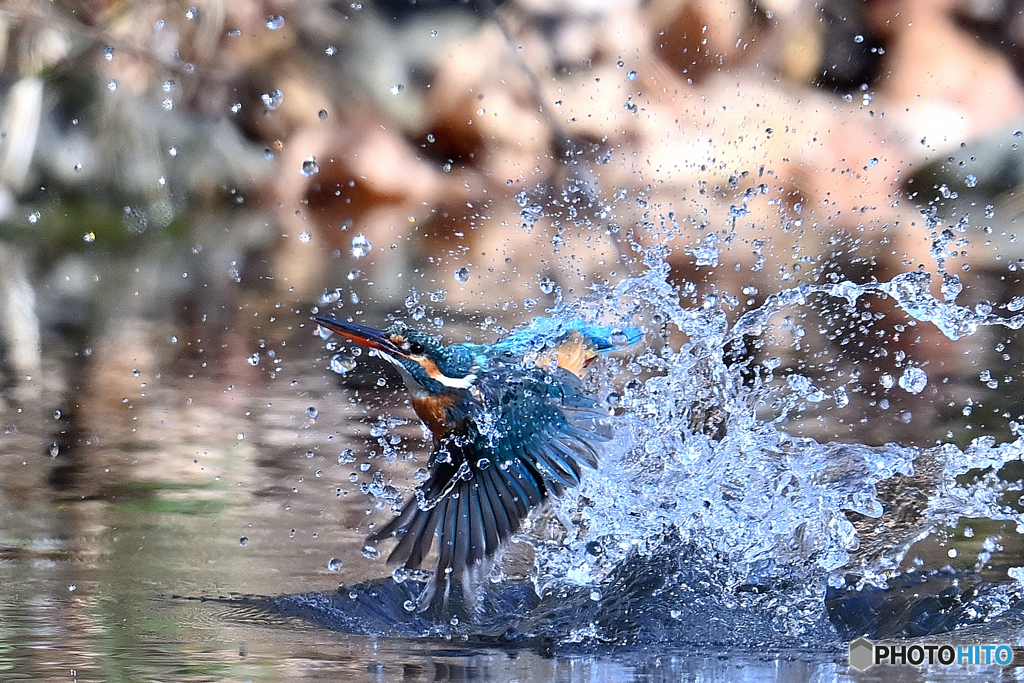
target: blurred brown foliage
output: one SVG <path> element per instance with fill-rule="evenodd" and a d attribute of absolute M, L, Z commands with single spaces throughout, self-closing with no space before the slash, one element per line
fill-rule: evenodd
<path fill-rule="evenodd" d="M 274 292 L 298 312 L 327 287 L 323 302 L 361 299 L 393 308 L 413 290 L 451 292 L 444 304 L 467 311 L 545 302 L 642 269 L 642 250 L 662 246 L 676 280 L 696 283 L 689 291 L 762 292 L 840 272 L 858 280 L 936 265 L 932 247 L 942 229 L 989 204 L 1010 207 L 987 225 L 1011 230 L 1020 162 L 1011 132 L 1024 114 L 1018 34 L 1024 31 L 1021 2 L 796 0 L 509 1 L 253 2 L 48 2 L 24 0 L 0 8 L 4 137 L 0 142 L 0 234 L 8 251 L 31 254 L 32 272 L 7 278 L 34 283 L 41 317 L 50 324 L 79 325 L 83 301 L 94 314 L 111 287 L 151 293 L 129 308 L 169 310 L 202 321 L 253 291 Z M 1011 238 L 971 254 L 975 272 L 1019 257 Z M 150 270 L 108 286 L 87 275 L 125 258 Z M 959 269 L 962 243 L 947 240 L 948 270 Z M 17 347 L 26 334 L 7 331 L 7 344 Z"/>

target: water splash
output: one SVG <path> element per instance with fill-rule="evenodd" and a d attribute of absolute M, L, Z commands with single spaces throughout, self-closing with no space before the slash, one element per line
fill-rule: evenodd
<path fill-rule="evenodd" d="M 914 543 L 967 517 L 1013 521 L 1024 534 L 1024 516 L 1005 502 L 1007 491 L 1021 491 L 1021 482 L 1005 482 L 995 472 L 1024 453 L 1024 439 L 998 445 L 993 437 L 979 438 L 964 450 L 948 443 L 932 447 L 827 443 L 788 434 L 784 425 L 794 406 L 834 399 L 838 409 L 850 403 L 844 387 L 826 393 L 809 377 L 793 372 L 777 382 L 778 361 L 739 362 L 729 354 L 747 339 L 770 333 L 772 316 L 836 300 L 852 310 L 867 296 L 886 297 L 913 319 L 931 324 L 954 341 L 989 325 L 1020 329 L 1023 316 L 1000 317 L 987 306 L 973 310 L 930 295 L 931 276 L 921 271 L 902 274 L 888 282 L 803 284 L 775 294 L 731 324 L 717 299 L 696 307 L 685 307 L 664 266 L 653 266 L 646 274 L 554 309 L 553 320 L 641 324 L 648 332 L 648 350 L 591 375 L 591 389 L 614 398 L 616 438 L 597 472 L 586 478 L 577 496 L 562 501 L 558 517 L 573 520 L 575 536 L 560 542 L 544 537 L 543 520 L 535 525 L 533 542 L 537 549 L 536 584 L 540 596 L 569 595 L 579 586 L 617 597 L 622 590 L 604 591 L 627 563 L 651 563 L 666 553 L 687 558 L 685 570 L 676 566 L 648 598 L 630 609 L 669 610 L 693 640 L 719 638 L 702 624 L 710 613 L 722 624 L 742 620 L 751 629 L 750 610 L 758 614 L 758 638 L 811 641 L 821 636 L 827 590 L 845 585 L 854 574 L 859 586 L 885 587 Z M 878 488 L 898 481 L 914 487 L 928 501 L 911 520 L 901 520 Z M 620 623 L 607 617 L 573 633 L 582 643 L 620 640 Z M 922 392 L 929 379 L 924 370 L 907 360 L 899 384 L 910 394 Z M 878 520 L 870 538 L 858 519 Z M 636 376 L 619 392 L 620 375 Z M 673 346 L 676 330 L 683 334 L 684 342 Z M 984 471 L 964 484 L 967 472 Z"/>
<path fill-rule="evenodd" d="M 586 379 L 587 389 L 605 400 L 615 435 L 596 471 L 556 504 L 553 515 L 534 515 L 520 537 L 536 551 L 533 569 L 525 579 L 502 575 L 500 563 L 469 609 L 426 615 L 407 610 L 423 582 L 405 576 L 341 589 L 336 596 L 285 596 L 271 606 L 342 630 L 409 636 L 479 638 L 560 648 L 687 643 L 787 647 L 836 643 L 865 634 L 875 637 L 920 635 L 968 625 L 992 625 L 1021 613 L 1024 569 L 1012 568 L 1001 582 L 907 560 L 917 543 L 946 534 L 966 519 L 999 523 L 1024 535 L 1024 517 L 1017 508 L 1024 481 L 1013 479 L 1006 465 L 1022 459 L 1024 438 L 1001 444 L 992 436 L 978 436 L 968 446 L 843 443 L 815 439 L 793 430 L 794 418 L 808 407 L 844 411 L 872 382 L 843 380 L 837 363 L 810 364 L 802 319 L 836 308 L 861 321 L 869 298 L 885 299 L 912 318 L 956 340 L 988 327 L 1020 328 L 1024 321 L 1015 302 L 1002 307 L 1013 315 L 999 316 L 992 305 L 960 306 L 949 278 L 942 280 L 942 301 L 931 295 L 931 277 L 922 270 L 901 274 L 889 281 L 860 284 L 836 278 L 825 284 L 800 284 L 767 297 L 761 305 L 730 320 L 728 295 L 708 296 L 700 303 L 685 303 L 695 289 L 669 282 L 669 268 L 651 251 L 646 273 L 556 307 L 506 339 L 529 362 L 532 341 L 584 323 L 624 331 L 644 330 L 645 340 L 630 353 L 599 359 Z M 927 363 L 895 351 L 896 373 L 879 371 L 876 388 L 915 397 L 942 383 L 928 374 Z M 398 501 L 402 494 L 376 475 L 363 492 Z M 788 339 L 797 361 L 766 355 L 769 339 Z M 977 559 L 981 567 L 997 548 L 996 536 L 985 539 Z M 874 309 L 870 319 L 878 323 L 887 316 Z"/>

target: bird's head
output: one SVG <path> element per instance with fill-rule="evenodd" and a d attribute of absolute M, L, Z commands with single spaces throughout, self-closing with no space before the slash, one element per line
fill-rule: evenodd
<path fill-rule="evenodd" d="M 343 322 L 331 317 L 313 317 L 315 321 L 323 327 L 363 346 L 374 349 L 383 357 L 398 367 L 406 381 L 431 393 L 438 394 L 471 388 L 476 379 L 474 355 L 463 345 L 446 346 L 430 336 L 399 323 L 382 330 L 367 327 L 353 323 Z"/>

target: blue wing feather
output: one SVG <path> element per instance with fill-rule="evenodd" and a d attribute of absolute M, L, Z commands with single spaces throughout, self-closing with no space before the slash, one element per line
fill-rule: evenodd
<path fill-rule="evenodd" d="M 421 568 L 434 548 L 436 555 L 430 566 L 435 574 L 420 598 L 419 609 L 428 608 L 442 582 L 447 587 L 452 580 L 466 581 L 471 572 L 482 572 L 507 539 L 518 531 L 529 512 L 550 497 L 579 484 L 583 466 L 597 466 L 596 444 L 607 439 L 600 428 L 600 410 L 596 401 L 584 392 L 580 380 L 568 370 L 525 369 L 517 363 L 495 362 L 482 372 L 476 383 L 481 397 L 469 399 L 459 409 L 465 413 L 458 430 L 436 439 L 430 462 L 431 476 L 395 518 L 370 537 L 375 540 L 394 535 L 401 537 L 388 560 L 410 569 Z"/>

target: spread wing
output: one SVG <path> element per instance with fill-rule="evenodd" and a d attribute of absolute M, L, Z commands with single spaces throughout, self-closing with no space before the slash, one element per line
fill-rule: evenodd
<path fill-rule="evenodd" d="M 481 376 L 478 383 L 482 398 L 461 429 L 436 440 L 430 464 L 431 477 L 416 489 L 416 496 L 406 503 L 399 515 L 369 538 L 375 541 L 394 535 L 400 538 L 388 561 L 412 569 L 422 567 L 437 538 L 435 575 L 420 601 L 421 610 L 428 606 L 438 581 L 456 578 L 467 581 L 471 574 L 481 573 L 507 539 L 517 532 L 526 516 L 549 497 L 579 484 L 582 466 L 597 467 L 598 456 L 593 444 L 610 438 L 601 424 L 598 404 L 583 391 L 578 377 L 562 368 L 552 373 L 500 367 Z"/>

